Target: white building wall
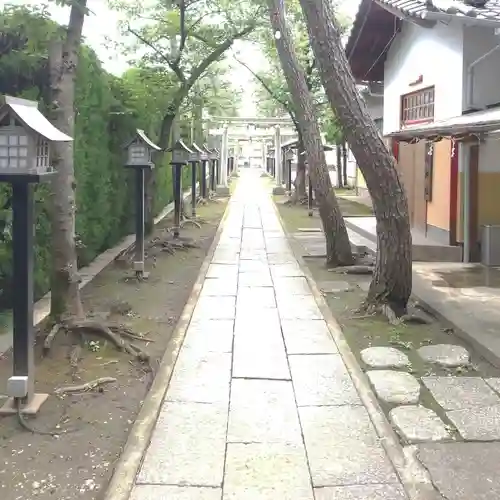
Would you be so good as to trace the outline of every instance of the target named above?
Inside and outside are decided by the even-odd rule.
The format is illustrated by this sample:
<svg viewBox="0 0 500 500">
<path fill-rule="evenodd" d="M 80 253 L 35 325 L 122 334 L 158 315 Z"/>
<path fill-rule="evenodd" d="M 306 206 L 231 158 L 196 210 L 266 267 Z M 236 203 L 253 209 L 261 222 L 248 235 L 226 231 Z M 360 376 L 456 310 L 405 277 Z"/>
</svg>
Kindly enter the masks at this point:
<svg viewBox="0 0 500 500">
<path fill-rule="evenodd" d="M 495 35 L 493 28 L 466 26 L 464 30 L 463 75 L 463 109 L 476 108 L 482 108 L 488 105 L 500 103 L 500 48 L 489 54 L 486 58 L 474 65 L 473 73 L 472 98 L 470 103 L 468 69 L 472 63 L 500 44 L 500 36 Z M 500 173 L 500 144 L 499 137 L 497 136 L 481 144 L 479 159 L 479 171 L 486 173 Z"/>
<path fill-rule="evenodd" d="M 435 85 L 435 121 L 459 115 L 462 111 L 463 69 L 463 26 L 453 23 L 446 25 L 439 23 L 432 28 L 424 28 L 405 22 L 400 33 L 396 37 L 388 53 L 385 64 L 384 77 L 384 122 L 383 131 L 384 135 L 400 129 L 401 96 L 414 91 Z M 423 82 L 417 85 L 409 85 L 423 75 Z"/>
<path fill-rule="evenodd" d="M 468 69 L 474 61 L 476 61 L 492 49 L 500 45 L 500 36 L 495 35 L 493 28 L 466 26 L 464 30 L 463 77 L 464 98 L 463 99 L 463 108 L 466 109 L 470 107 L 481 107 L 500 102 L 500 47 L 474 66 L 473 73 L 473 90 L 472 103 L 468 103 L 468 79 L 467 77 Z"/>
</svg>

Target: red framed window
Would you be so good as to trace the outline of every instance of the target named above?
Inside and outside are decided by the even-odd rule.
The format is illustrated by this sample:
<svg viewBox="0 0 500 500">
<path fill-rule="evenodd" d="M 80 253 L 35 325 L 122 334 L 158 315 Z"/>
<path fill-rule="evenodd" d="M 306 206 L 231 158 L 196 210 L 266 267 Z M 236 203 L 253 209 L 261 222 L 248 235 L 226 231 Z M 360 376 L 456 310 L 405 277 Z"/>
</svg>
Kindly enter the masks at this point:
<svg viewBox="0 0 500 500">
<path fill-rule="evenodd" d="M 434 87 L 429 87 L 401 96 L 401 125 L 410 125 L 420 123 L 432 122 L 434 119 L 434 113 L 435 91 Z"/>
</svg>

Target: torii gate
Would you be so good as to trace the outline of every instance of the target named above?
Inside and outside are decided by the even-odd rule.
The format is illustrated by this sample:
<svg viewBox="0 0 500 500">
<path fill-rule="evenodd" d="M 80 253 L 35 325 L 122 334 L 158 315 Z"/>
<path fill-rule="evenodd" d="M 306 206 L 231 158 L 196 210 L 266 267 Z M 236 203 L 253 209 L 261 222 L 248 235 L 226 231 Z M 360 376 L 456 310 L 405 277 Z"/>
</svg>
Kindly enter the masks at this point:
<svg viewBox="0 0 500 500">
<path fill-rule="evenodd" d="M 217 188 L 217 194 L 224 195 L 229 193 L 228 182 L 228 169 L 229 149 L 233 146 L 236 169 L 238 164 L 239 150 L 242 142 L 257 140 L 261 143 L 261 155 L 262 167 L 265 167 L 269 144 L 274 147 L 274 151 L 276 170 L 276 185 L 272 191 L 276 194 L 284 194 L 284 174 L 282 156 L 282 140 L 289 141 L 297 139 L 297 133 L 291 119 L 278 117 L 272 118 L 240 117 L 210 117 L 209 123 L 220 127 L 208 131 L 209 135 L 220 144 L 219 181 Z"/>
</svg>

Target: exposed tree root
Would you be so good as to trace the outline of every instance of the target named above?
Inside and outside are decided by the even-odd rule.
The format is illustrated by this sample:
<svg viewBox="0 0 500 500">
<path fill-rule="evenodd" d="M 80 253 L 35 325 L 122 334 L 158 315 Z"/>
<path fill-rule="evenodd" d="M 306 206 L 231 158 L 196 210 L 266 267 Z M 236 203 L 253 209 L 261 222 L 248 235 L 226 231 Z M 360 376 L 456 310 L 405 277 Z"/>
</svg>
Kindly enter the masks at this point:
<svg viewBox="0 0 500 500">
<path fill-rule="evenodd" d="M 75 393 L 88 392 L 107 384 L 116 383 L 118 379 L 111 377 L 102 377 L 92 381 L 78 385 L 69 386 L 65 386 L 57 389 L 54 392 L 55 395 L 63 395 L 71 393 Z"/>
<path fill-rule="evenodd" d="M 155 257 L 155 250 L 157 249 L 161 252 L 166 252 L 174 256 L 178 250 L 185 251 L 192 248 L 199 248 L 199 245 L 191 239 L 187 238 L 179 237 L 176 238 L 171 235 L 171 229 L 167 230 L 166 229 L 167 235 L 156 237 L 149 242 L 147 254 L 150 256 Z"/>
<path fill-rule="evenodd" d="M 44 340 L 44 350 L 46 354 L 50 350 L 53 342 L 57 334 L 62 331 L 74 336 L 77 341 L 73 343 L 69 354 L 70 364 L 72 368 L 76 370 L 81 355 L 82 345 L 82 338 L 86 333 L 96 335 L 112 343 L 118 350 L 123 351 L 130 355 L 135 359 L 146 364 L 150 361 L 150 355 L 136 345 L 123 338 L 124 337 L 136 340 L 149 341 L 131 332 L 129 328 L 123 325 L 107 325 L 95 320 L 87 319 L 70 318 L 55 325 Z"/>
<path fill-rule="evenodd" d="M 375 267 L 368 265 L 354 265 L 352 266 L 348 266 L 331 268 L 327 271 L 341 274 L 364 275 L 372 275 Z"/>
</svg>

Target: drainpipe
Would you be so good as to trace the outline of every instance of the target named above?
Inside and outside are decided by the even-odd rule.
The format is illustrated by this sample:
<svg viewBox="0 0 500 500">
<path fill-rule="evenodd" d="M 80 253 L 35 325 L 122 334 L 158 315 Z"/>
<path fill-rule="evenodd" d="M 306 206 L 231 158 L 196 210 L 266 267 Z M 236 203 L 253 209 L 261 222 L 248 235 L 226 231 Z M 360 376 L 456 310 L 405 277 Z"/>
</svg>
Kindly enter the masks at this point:
<svg viewBox="0 0 500 500">
<path fill-rule="evenodd" d="M 470 263 L 470 199 L 469 194 L 470 172 L 470 147 L 465 145 L 464 143 L 460 143 L 460 151 L 463 168 L 462 197 L 463 201 L 462 205 L 463 209 L 462 217 L 463 225 L 463 263 Z"/>
</svg>

